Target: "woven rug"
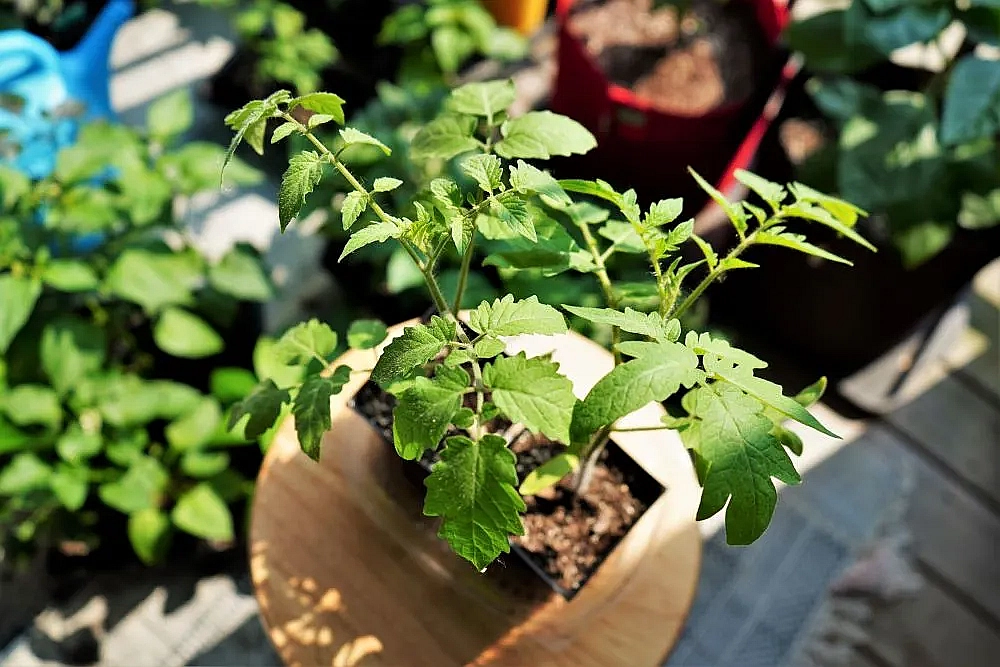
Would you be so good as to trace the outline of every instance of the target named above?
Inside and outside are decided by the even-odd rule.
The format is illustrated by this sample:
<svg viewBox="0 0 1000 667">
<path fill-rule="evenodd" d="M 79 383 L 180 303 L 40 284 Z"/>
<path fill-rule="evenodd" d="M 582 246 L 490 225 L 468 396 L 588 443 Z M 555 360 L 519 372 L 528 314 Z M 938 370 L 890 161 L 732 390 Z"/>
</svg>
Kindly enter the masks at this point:
<svg viewBox="0 0 1000 667">
<path fill-rule="evenodd" d="M 721 531 L 707 538 L 697 596 L 684 632 L 666 664 L 671 667 L 774 667 L 778 666 L 835 667 L 849 663 L 855 645 L 863 643 L 872 603 L 894 599 L 914 591 L 921 583 L 906 558 L 907 539 L 903 521 L 914 476 L 905 462 L 878 445 L 883 433 L 876 426 L 805 474 L 803 484 L 782 490 L 772 524 L 759 541 L 748 547 L 727 547 Z"/>
</svg>

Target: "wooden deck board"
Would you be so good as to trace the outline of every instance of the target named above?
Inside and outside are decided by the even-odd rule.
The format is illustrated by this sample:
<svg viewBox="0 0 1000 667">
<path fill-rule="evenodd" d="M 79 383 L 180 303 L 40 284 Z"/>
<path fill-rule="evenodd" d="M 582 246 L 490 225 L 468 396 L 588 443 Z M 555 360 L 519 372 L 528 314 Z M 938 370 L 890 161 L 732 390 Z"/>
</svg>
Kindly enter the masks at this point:
<svg viewBox="0 0 1000 667">
<path fill-rule="evenodd" d="M 982 348 L 967 364 L 951 364 L 960 376 L 975 383 L 988 395 L 992 395 L 996 401 L 1000 402 L 1000 304 L 995 303 L 977 291 L 970 300 L 970 322 L 972 335 L 978 335 L 982 341 Z"/>
</svg>

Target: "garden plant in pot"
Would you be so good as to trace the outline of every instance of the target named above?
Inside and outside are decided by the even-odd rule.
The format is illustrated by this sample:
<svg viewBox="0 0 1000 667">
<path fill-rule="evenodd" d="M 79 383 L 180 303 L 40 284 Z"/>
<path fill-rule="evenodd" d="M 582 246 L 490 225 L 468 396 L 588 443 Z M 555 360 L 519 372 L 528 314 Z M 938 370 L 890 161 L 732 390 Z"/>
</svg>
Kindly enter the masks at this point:
<svg viewBox="0 0 1000 667">
<path fill-rule="evenodd" d="M 683 331 L 680 320 L 711 284 L 731 271 L 752 269 L 744 254 L 757 245 L 778 245 L 830 260 L 838 260 L 787 227 L 804 219 L 852 238 L 860 209 L 797 184 L 785 188 L 741 171 L 740 178 L 766 200 L 766 208 L 729 202 L 694 173 L 694 178 L 725 208 L 740 241 L 721 255 L 693 233 L 693 220 L 679 222 L 682 201 L 660 200 L 643 212 L 633 191 L 618 192 L 603 181 L 558 180 L 524 160 L 587 152 L 596 141 L 579 123 L 546 111 L 508 118 L 515 91 L 509 80 L 465 85 L 452 92 L 445 106 L 451 129 L 435 128 L 437 142 L 461 145 L 463 182 L 441 177 L 430 184 L 428 203 L 416 199 L 407 214 L 382 207 L 400 181 L 384 176 L 364 185 L 348 166 L 355 146 L 384 147 L 378 139 L 347 126 L 339 132 L 345 143 L 334 152 L 314 135 L 315 127 L 344 121 L 341 97 L 325 93 L 294 97 L 283 90 L 228 115 L 236 146 L 244 140 L 261 152 L 266 123 L 276 119 L 275 142 L 295 133 L 304 136 L 312 148 L 293 155 L 279 191 L 280 227 L 290 224 L 327 171 L 350 184 L 342 223 L 353 232 L 343 256 L 372 243 L 398 242 L 417 265 L 435 306 L 430 318 L 390 328 L 376 321 L 356 321 L 347 335 L 351 353 L 331 361 L 337 336 L 316 319 L 293 328 L 274 346 L 280 362 L 322 369 L 289 386 L 263 381 L 233 412 L 231 426 L 243 423 L 248 438 L 271 428 L 287 405 L 303 452 L 335 472 L 331 484 L 350 496 L 352 509 L 334 509 L 338 527 L 316 524 L 304 542 L 283 533 L 253 539 L 254 576 L 259 585 L 287 591 L 293 580 L 274 581 L 280 558 L 267 555 L 282 544 L 330 542 L 333 549 L 320 577 L 337 579 L 337 590 L 323 591 L 313 579 L 304 592 L 341 596 L 368 570 L 391 580 L 401 568 L 405 590 L 386 589 L 393 620 L 415 612 L 412 593 L 428 582 L 462 580 L 473 590 L 442 600 L 440 584 L 426 584 L 437 614 L 454 614 L 446 625 L 459 635 L 431 643 L 425 660 L 468 661 L 487 648 L 462 636 L 493 633 L 498 642 L 480 660 L 552 660 L 558 645 L 539 639 L 538 623 L 567 638 L 574 647 L 559 660 L 618 661 L 613 641 L 580 658 L 581 633 L 602 615 L 602 604 L 638 595 L 636 583 L 669 597 L 671 575 L 652 554 L 662 554 L 662 521 L 678 508 L 705 519 L 724 509 L 728 542 L 750 544 L 765 530 L 778 498 L 772 476 L 790 484 L 800 481 L 787 451 L 800 452 L 801 440 L 781 424 L 788 418 L 830 434 L 806 409 L 823 393 L 822 380 L 793 398 L 754 373 L 766 363 L 704 332 Z M 568 333 L 564 313 L 534 296 L 516 301 L 510 294 L 463 312 L 460 307 L 478 242 L 503 235 L 512 251 L 555 273 L 568 270 L 595 275 L 605 298 L 604 308 L 566 307 L 573 316 L 611 327 L 611 353 Z M 418 514 L 392 508 L 390 487 L 365 488 L 368 464 L 394 446 L 399 458 L 422 463 L 426 489 L 423 514 L 440 518 L 438 534 L 472 569 L 416 540 L 412 557 L 405 556 Z M 475 609 L 510 610 L 511 584 L 490 579 L 516 570 L 514 564 L 490 565 L 512 548 L 552 586 L 517 631 L 504 632 L 511 615 L 484 616 Z M 657 306 L 649 313 L 620 308 L 621 294 L 608 275 L 607 260 L 618 252 L 640 252 L 649 262 Z M 700 504 L 687 505 L 662 487 L 663 463 L 670 450 L 681 455 L 666 467 L 683 488 L 682 465 L 703 487 Z M 451 247 L 464 259 L 455 293 L 443 294 L 435 265 Z M 386 661 L 399 662 L 413 644 L 388 621 L 377 638 Z M 659 634 L 636 648 L 631 664 L 656 663 L 671 644 Z M 624 220 L 610 239 L 592 202 L 574 201 L 571 193 L 609 204 Z M 255 512 L 284 516 L 290 508 L 263 508 L 273 470 L 264 469 Z M 675 630 L 693 591 L 694 568 L 688 568 L 689 583 L 674 617 Z M 360 516 L 390 529 L 367 534 L 351 522 Z M 288 624 L 271 633 L 280 649 L 288 649 Z M 702 258 L 685 263 L 681 251 L 689 242 Z M 293 483 L 301 489 L 318 481 L 308 473 Z M 292 453 L 270 454 L 276 467 Z M 349 401 L 370 423 L 346 410 Z"/>
<path fill-rule="evenodd" d="M 8 166 L 0 167 L 0 528 L 1 570 L 23 556 L 51 551 L 99 567 L 119 567 L 136 559 L 149 564 L 163 559 L 172 543 L 187 555 L 198 540 L 231 545 L 240 523 L 231 515 L 245 505 L 261 455 L 254 443 L 225 430 L 226 412 L 258 380 L 247 369 L 256 336 L 248 303 L 269 299 L 272 286 L 255 251 L 239 246 L 215 261 L 207 261 L 191 243 L 173 212 L 174 199 L 219 186 L 217 165 L 225 154 L 221 147 L 194 141 L 173 149 L 194 116 L 187 95 L 173 95 L 151 105 L 147 133 L 103 123 L 83 127 L 77 144 L 60 152 L 53 175 L 34 181 Z M 229 182 L 257 182 L 259 175 L 240 162 Z M 62 561 L 57 577 L 76 565 Z"/>
<path fill-rule="evenodd" d="M 789 44 L 803 55 L 807 73 L 793 90 L 770 139 L 783 159 L 772 165 L 768 176 L 797 179 L 824 191 L 833 192 L 873 212 L 859 223 L 859 232 L 883 251 L 874 257 L 834 238 L 823 239 L 824 245 L 858 263 L 854 272 L 833 272 L 828 265 L 795 265 L 775 255 L 766 272 L 724 287 L 718 295 L 718 308 L 806 364 L 819 364 L 836 379 L 851 376 L 863 368 L 887 368 L 863 395 L 853 390 L 851 399 L 874 411 L 889 409 L 906 395 L 899 392 L 910 369 L 919 368 L 920 348 L 948 347 L 936 324 L 979 269 L 1000 253 L 1000 216 L 996 207 L 1000 185 L 1000 156 L 997 152 L 997 97 L 1000 63 L 983 48 L 1000 43 L 1000 10 L 978 2 L 963 8 L 960 3 L 890 3 L 856 0 L 847 7 L 797 20 L 788 31 Z M 747 294 L 766 294 L 749 308 Z M 801 304 L 792 314 L 786 306 L 789 302 Z"/>
<path fill-rule="evenodd" d="M 705 202 L 704 194 L 685 175 L 689 165 L 714 184 L 720 181 L 777 83 L 786 55 L 776 44 L 787 17 L 785 4 L 774 0 L 558 0 L 557 7 L 559 32 L 558 70 L 551 101 L 552 110 L 578 120 L 598 137 L 600 147 L 587 156 L 555 165 L 577 174 L 586 171 L 622 188 L 633 187 L 644 197 L 684 196 L 693 213 Z"/>
</svg>

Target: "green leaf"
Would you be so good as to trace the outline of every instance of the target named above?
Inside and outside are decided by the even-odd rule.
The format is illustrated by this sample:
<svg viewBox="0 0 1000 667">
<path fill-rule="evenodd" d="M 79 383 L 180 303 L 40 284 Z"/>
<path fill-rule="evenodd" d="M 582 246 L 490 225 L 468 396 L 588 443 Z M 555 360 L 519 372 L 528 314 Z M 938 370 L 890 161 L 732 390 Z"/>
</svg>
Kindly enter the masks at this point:
<svg viewBox="0 0 1000 667">
<path fill-rule="evenodd" d="M 516 94 L 513 82 L 509 80 L 501 81 L 479 82 L 463 85 L 453 90 L 446 104 L 447 108 L 454 112 L 476 116 L 491 117 L 507 109 L 516 100 Z"/>
<path fill-rule="evenodd" d="M 310 130 L 334 120 L 333 116 L 326 114 L 314 114 L 308 118 L 307 126 Z"/>
<path fill-rule="evenodd" d="M 506 227 L 502 227 L 501 242 L 490 247 L 495 251 L 484 260 L 484 264 L 505 268 L 520 270 L 539 270 L 544 277 L 551 277 L 570 270 L 586 273 L 596 271 L 596 265 L 590 253 L 582 249 L 560 223 L 543 214 L 537 215 L 533 214 L 536 239 L 532 241 L 522 236 L 513 234 Z M 489 239 L 492 235 L 480 225 L 480 230 Z M 478 221 L 482 223 L 487 218 L 483 217 Z"/>
<path fill-rule="evenodd" d="M 299 129 L 299 124 L 295 122 L 286 122 L 276 128 L 272 134 L 271 143 L 272 145 L 277 143 L 286 138 Z"/>
<path fill-rule="evenodd" d="M 45 267 L 42 277 L 43 282 L 57 290 L 72 293 L 89 291 L 98 288 L 99 280 L 95 271 L 86 262 L 75 260 L 52 260 Z"/>
<path fill-rule="evenodd" d="M 758 195 L 771 206 L 776 212 L 787 196 L 785 188 L 779 184 L 774 183 L 743 169 L 738 169 L 733 173 L 739 182 Z"/>
<path fill-rule="evenodd" d="M 460 154 L 480 148 L 480 143 L 473 135 L 476 123 L 474 119 L 467 116 L 462 116 L 455 114 L 444 114 L 422 127 L 413 138 L 410 148 L 410 157 L 415 160 L 442 159 L 450 159 Z"/>
<path fill-rule="evenodd" d="M 507 447 L 502 437 L 486 435 L 477 442 L 461 435 L 447 439 L 440 459 L 425 482 L 427 489 L 424 513 L 429 516 L 439 516 L 443 519 L 438 535 L 447 541 L 456 553 L 471 562 L 478 569 L 484 569 L 500 554 L 509 552 L 509 534 L 520 535 L 524 532 L 520 517 L 525 508 L 524 502 L 515 489 L 517 478 L 514 455 Z"/>
<path fill-rule="evenodd" d="M 457 72 L 464 61 L 475 52 L 475 43 L 471 36 L 457 26 L 449 25 L 443 25 L 431 31 L 431 48 L 442 72 L 449 74 L 453 74 Z"/>
<path fill-rule="evenodd" d="M 962 206 L 959 216 L 958 223 L 962 228 L 971 230 L 986 229 L 994 226 L 1000 223 L 1000 188 L 990 191 L 985 197 L 969 192 L 962 193 Z"/>
<path fill-rule="evenodd" d="M 423 324 L 405 328 L 403 334 L 389 343 L 376 363 L 371 376 L 372 380 L 384 387 L 437 356 L 444 348 L 446 344 L 456 340 L 456 322 L 434 315 L 427 326 Z"/>
<path fill-rule="evenodd" d="M 515 192 L 506 192 L 490 200 L 489 213 L 511 231 L 532 241 L 536 241 L 537 237 L 534 227 L 531 212 L 523 198 Z"/>
<path fill-rule="evenodd" d="M 741 236 L 747 229 L 747 215 L 740 205 L 730 202 L 723 194 L 702 178 L 699 174 L 689 167 L 688 170 L 697 183 L 725 213 L 728 219 Z"/>
<path fill-rule="evenodd" d="M 5 211 L 11 210 L 19 200 L 31 190 L 31 182 L 26 175 L 11 166 L 5 165 L 0 165 L 0 208 Z"/>
<path fill-rule="evenodd" d="M 53 493 L 62 505 L 71 512 L 76 512 L 82 507 L 86 500 L 88 489 L 89 470 L 85 467 L 72 466 L 64 463 L 60 463 L 49 479 L 49 485 Z"/>
<path fill-rule="evenodd" d="M 374 180 L 372 188 L 373 192 L 379 193 L 390 192 L 400 187 L 404 183 L 401 180 L 389 177 L 381 177 Z"/>
<path fill-rule="evenodd" d="M 209 452 L 194 450 L 185 452 L 181 458 L 180 466 L 183 473 L 195 479 L 203 479 L 212 477 L 224 471 L 228 468 L 230 461 L 229 455 L 224 452 Z"/>
<path fill-rule="evenodd" d="M 626 307 L 624 312 L 605 308 L 594 308 L 563 305 L 564 309 L 590 322 L 617 327 L 623 331 L 649 337 L 658 341 L 676 342 L 680 334 L 680 322 L 675 319 L 666 319 L 657 313 L 643 313 Z"/>
<path fill-rule="evenodd" d="M 368 198 L 360 192 L 356 191 L 352 191 L 346 195 L 341 209 L 343 225 L 345 231 L 351 228 L 368 206 Z"/>
<path fill-rule="evenodd" d="M 48 484 L 52 470 L 50 466 L 40 460 L 34 453 L 25 452 L 17 455 L 0 470 L 0 495 L 11 496 L 23 495 L 31 491 L 45 488 Z"/>
<path fill-rule="evenodd" d="M 540 357 L 527 358 L 523 352 L 513 357 L 500 357 L 483 369 L 483 382 L 492 392 L 491 399 L 512 421 L 523 424 L 535 433 L 541 433 L 554 440 L 565 443 L 569 443 L 569 428 L 576 400 L 572 383 L 568 378 L 558 372 L 559 365 Z"/>
<path fill-rule="evenodd" d="M 129 249 L 122 253 L 112 266 L 107 277 L 107 286 L 111 293 L 128 301 L 139 304 L 149 314 L 155 313 L 170 305 L 193 306 L 192 290 L 200 276 L 200 271 L 194 270 L 192 261 L 184 255 L 155 253 L 139 249 Z"/>
<path fill-rule="evenodd" d="M 350 326 L 347 333 L 347 339 L 349 347 L 353 349 L 372 349 L 376 347 L 384 341 L 387 335 L 387 327 L 382 321 L 368 319 L 366 320 L 355 320 Z"/>
<path fill-rule="evenodd" d="M 324 364 L 337 349 L 338 335 L 327 325 L 314 318 L 308 321 L 300 323 L 287 331 L 279 340 L 273 349 L 273 354 L 282 364 L 306 364 L 315 359 Z"/>
<path fill-rule="evenodd" d="M 260 258 L 253 250 L 245 246 L 237 246 L 228 252 L 218 264 L 210 266 L 208 274 L 209 284 L 218 291 L 241 300 L 262 302 L 274 297 L 274 290 Z"/>
<path fill-rule="evenodd" d="M 798 202 L 794 204 L 785 206 L 782 210 L 788 215 L 819 223 L 830 228 L 862 246 L 875 252 L 877 248 L 850 227 L 844 224 L 824 208 L 803 202 Z"/>
<path fill-rule="evenodd" d="M 141 561 L 147 565 L 152 565 L 162 560 L 166 555 L 169 548 L 171 533 L 171 524 L 167 515 L 158 509 L 150 508 L 133 513 L 129 516 L 128 529 L 129 538 L 135 552 Z"/>
<path fill-rule="evenodd" d="M 525 300 L 515 301 L 513 296 L 508 294 L 501 299 L 494 300 L 492 304 L 483 302 L 470 314 L 469 326 L 478 333 L 490 336 L 512 336 L 529 333 L 550 335 L 563 333 L 567 330 L 564 317 L 557 309 L 539 302 L 537 296 L 532 296 Z"/>
<path fill-rule="evenodd" d="M 275 340 L 268 337 L 262 337 L 258 339 L 253 354 L 253 366 L 256 377 L 262 381 L 267 380 L 273 380 L 276 385 L 281 388 L 288 388 L 301 382 L 305 369 L 305 365 L 288 365 L 279 360 L 279 356 L 274 352 L 279 343 Z"/>
<path fill-rule="evenodd" d="M 469 376 L 463 369 L 443 367 L 439 368 L 435 378 L 417 377 L 412 385 L 400 394 L 393 412 L 393 439 L 398 455 L 407 460 L 417 460 L 427 449 L 436 449 L 444 436 L 453 418 L 462 406 L 462 398 L 469 385 Z"/>
<path fill-rule="evenodd" d="M 206 397 L 190 412 L 169 424 L 165 429 L 166 440 L 172 449 L 179 451 L 184 451 L 196 449 L 207 443 L 215 434 L 222 421 L 222 411 L 217 401 L 213 398 Z"/>
<path fill-rule="evenodd" d="M 525 496 L 534 495 L 556 484 L 567 475 L 576 471 L 580 465 L 579 456 L 564 452 L 553 457 L 543 464 L 529 473 L 519 487 L 519 492 Z"/>
<path fill-rule="evenodd" d="M 74 425 L 60 436 L 56 444 L 57 452 L 62 459 L 70 463 L 78 464 L 100 453 L 104 444 L 100 433 L 91 433 L 83 431 L 79 426 Z"/>
<path fill-rule="evenodd" d="M 160 98 L 151 104 L 148 109 L 146 119 L 147 129 L 151 135 L 161 140 L 168 140 L 183 134 L 192 125 L 194 118 L 194 110 L 189 90 L 183 88 Z"/>
<path fill-rule="evenodd" d="M 597 230 L 599 235 L 611 241 L 614 251 L 636 254 L 646 254 L 646 247 L 638 233 L 631 223 L 615 220 L 608 222 Z"/>
<path fill-rule="evenodd" d="M 600 428 L 606 426 L 652 402 L 662 402 L 677 392 L 681 386 L 691 387 L 703 377 L 698 368 L 698 357 L 685 346 L 673 342 L 663 341 L 653 343 L 629 342 L 628 353 L 636 358 L 618 366 L 598 381 L 581 403 L 577 405 L 572 417 L 573 441 L 578 442 L 587 439 Z"/>
<path fill-rule="evenodd" d="M 588 130 L 572 119 L 546 111 L 534 111 L 517 118 L 506 121 L 501 128 L 503 139 L 495 144 L 494 151 L 503 158 L 548 159 L 553 156 L 568 156 L 576 154 L 585 154 L 597 146 L 596 140 Z"/>
<path fill-rule="evenodd" d="M 886 58 L 864 39 L 849 38 L 845 10 L 834 10 L 814 15 L 804 20 L 793 21 L 786 32 L 786 37 L 792 49 L 803 54 L 808 68 L 813 71 L 824 72 L 850 73 L 860 71 Z"/>
<path fill-rule="evenodd" d="M 468 157 L 460 163 L 460 168 L 464 173 L 476 181 L 484 192 L 491 194 L 495 191 L 502 189 L 502 178 L 503 172 L 500 160 L 495 155 L 479 154 Z"/>
<path fill-rule="evenodd" d="M 245 437 L 252 440 L 258 438 L 274 425 L 281 413 L 283 405 L 291 402 L 291 397 L 287 389 L 279 389 L 271 379 L 263 380 L 246 398 L 233 406 L 227 426 L 229 430 L 233 429 L 242 418 L 250 415 L 244 430 Z"/>
<path fill-rule="evenodd" d="M 804 445 L 800 437 L 792 431 L 776 423 L 771 431 L 772 435 L 777 438 L 781 445 L 797 456 L 802 455 Z"/>
<path fill-rule="evenodd" d="M 104 385 L 98 388 L 93 399 L 105 420 L 113 426 L 126 427 L 144 425 L 155 419 L 172 420 L 190 411 L 198 404 L 202 397 L 198 391 L 186 385 L 167 381 L 144 381 L 135 376 L 111 376 L 104 380 Z"/>
<path fill-rule="evenodd" d="M 316 92 L 291 99 L 288 103 L 290 111 L 299 106 L 314 112 L 331 116 L 338 124 L 343 125 L 345 121 L 343 109 L 344 100 L 335 94 L 323 92 Z"/>
<path fill-rule="evenodd" d="M 804 201 L 819 205 L 845 225 L 852 228 L 857 222 L 859 216 L 867 216 L 866 211 L 844 200 L 822 193 L 800 183 L 789 184 L 789 189 L 797 200 Z"/>
<path fill-rule="evenodd" d="M 399 238 L 403 231 L 393 222 L 389 221 L 380 221 L 359 229 L 353 234 L 345 246 L 338 260 L 341 261 L 347 256 L 359 249 L 373 243 L 381 243 L 386 241 L 390 238 Z"/>
<path fill-rule="evenodd" d="M 500 339 L 489 336 L 485 336 L 474 344 L 474 352 L 476 356 L 481 359 L 486 359 L 493 358 L 503 353 L 506 348 L 506 344 Z"/>
<path fill-rule="evenodd" d="M 225 124 L 236 132 L 226 152 L 221 169 L 223 173 L 241 142 L 245 139 L 259 155 L 263 153 L 263 137 L 266 127 L 267 119 L 276 111 L 277 105 L 259 100 L 253 100 L 241 108 L 230 113 L 224 119 Z M 279 91 L 284 92 L 287 96 L 287 91 Z"/>
<path fill-rule="evenodd" d="M 228 542 L 234 538 L 234 529 L 231 514 L 225 502 L 208 483 L 201 483 L 185 493 L 179 498 L 171 513 L 171 520 L 175 526 L 192 535 L 208 540 Z"/>
<path fill-rule="evenodd" d="M 61 316 L 53 320 L 43 329 L 40 348 L 40 358 L 42 368 L 51 381 L 54 388 L 61 394 L 65 394 L 72 389 L 81 378 L 100 369 L 105 362 L 107 341 L 103 330 L 81 318 L 73 316 Z"/>
<path fill-rule="evenodd" d="M 331 427 L 330 398 L 340 392 L 350 378 L 350 368 L 341 365 L 328 377 L 314 376 L 307 379 L 300 389 L 294 400 L 292 410 L 295 422 L 295 428 L 303 451 L 312 459 L 319 460 L 322 437 Z"/>
<path fill-rule="evenodd" d="M 553 176 L 521 160 L 517 161 L 517 166 L 510 167 L 510 183 L 512 188 L 524 194 L 537 194 L 548 205 L 557 208 L 570 207 L 574 203 Z"/>
<path fill-rule="evenodd" d="M 784 247 L 796 250 L 800 252 L 834 262 L 853 266 L 852 262 L 807 242 L 805 236 L 788 232 L 772 230 L 767 232 L 758 232 L 754 238 L 756 243 Z"/>
<path fill-rule="evenodd" d="M 979 59 L 972 53 L 959 59 L 949 78 L 944 101 L 944 107 L 940 134 L 942 143 L 951 146 L 985 137 L 993 137 L 1000 128 L 1000 61 Z"/>
<path fill-rule="evenodd" d="M 18 426 L 41 425 L 56 429 L 62 422 L 63 413 L 58 394 L 48 386 L 29 384 L 22 384 L 0 395 L 0 407 L 6 414 L 10 422 Z"/>
<path fill-rule="evenodd" d="M 858 24 L 863 26 L 864 41 L 879 50 L 886 56 L 892 55 L 894 51 L 915 44 L 926 44 L 936 39 L 944 28 L 953 20 L 949 8 L 938 3 L 938 7 L 924 6 L 906 6 L 897 8 L 887 13 L 874 14 L 863 11 L 864 17 L 858 16 Z"/>
<path fill-rule="evenodd" d="M 160 349 L 173 356 L 192 359 L 208 357 L 221 352 L 224 348 L 224 341 L 214 329 L 202 319 L 180 308 L 168 308 L 159 317 L 154 327 L 154 340 Z"/>
<path fill-rule="evenodd" d="M 16 335 L 25 324 L 30 316 L 41 293 L 41 285 L 36 281 L 25 278 L 15 277 L 9 274 L 0 275 L 0 355 L 4 354 Z"/>
<path fill-rule="evenodd" d="M 390 148 L 376 138 L 371 136 L 352 127 L 346 127 L 339 131 L 341 137 L 347 146 L 358 145 L 368 145 L 373 146 L 381 150 L 386 156 L 391 155 L 392 152 Z"/>
<path fill-rule="evenodd" d="M 684 398 L 685 409 L 696 419 L 688 426 L 680 430 L 682 441 L 705 463 L 700 475 L 704 489 L 697 515 L 699 521 L 713 516 L 728 503 L 726 515 L 726 535 L 728 544 L 743 545 L 752 543 L 763 533 L 770 521 L 777 499 L 777 492 L 770 478 L 775 477 L 788 484 L 796 484 L 800 479 L 781 443 L 771 434 L 772 422 L 763 415 L 763 404 L 730 385 L 716 383 L 690 391 Z"/>
<path fill-rule="evenodd" d="M 911 269 L 925 262 L 945 248 L 950 242 L 954 233 L 954 226 L 950 223 L 944 223 L 931 220 L 927 220 L 912 224 L 894 235 L 893 242 L 902 257 L 903 264 L 906 268 Z"/>
<path fill-rule="evenodd" d="M 298 216 L 309 194 L 311 194 L 322 178 L 324 166 L 324 159 L 314 151 L 303 151 L 292 157 L 284 174 L 278 194 L 279 221 L 282 232 L 286 229 L 292 220 Z"/>
<path fill-rule="evenodd" d="M 106 505 L 127 514 L 158 507 L 169 480 L 169 474 L 155 458 L 139 455 L 121 478 L 116 481 L 102 484 L 99 488 L 99 496 Z"/>
</svg>

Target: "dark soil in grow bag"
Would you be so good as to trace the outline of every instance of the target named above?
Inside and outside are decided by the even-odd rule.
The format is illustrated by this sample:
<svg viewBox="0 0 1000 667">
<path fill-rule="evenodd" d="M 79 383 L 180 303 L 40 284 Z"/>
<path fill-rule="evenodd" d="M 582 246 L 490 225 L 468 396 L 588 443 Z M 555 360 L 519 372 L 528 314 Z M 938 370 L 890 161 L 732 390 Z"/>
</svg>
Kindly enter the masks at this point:
<svg viewBox="0 0 1000 667">
<path fill-rule="evenodd" d="M 578 495 L 568 477 L 538 495 L 525 497 L 527 508 L 523 521 L 526 535 L 511 538 L 512 549 L 530 568 L 493 567 L 489 572 L 502 574 L 501 585 L 541 596 L 546 592 L 523 580 L 525 575 L 542 579 L 550 589 L 569 600 L 577 593 L 646 511 L 663 492 L 663 487 L 612 441 L 602 454 L 586 490 Z M 564 446 L 528 432 L 522 427 L 495 419 L 489 429 L 508 440 L 515 455 L 519 484 L 531 472 L 565 449 Z M 354 398 L 353 406 L 383 437 L 389 447 L 393 447 L 392 414 L 396 399 L 369 381 Z M 439 457 L 436 452 L 428 451 L 418 462 L 405 462 L 407 476 L 420 487 Z"/>
</svg>

